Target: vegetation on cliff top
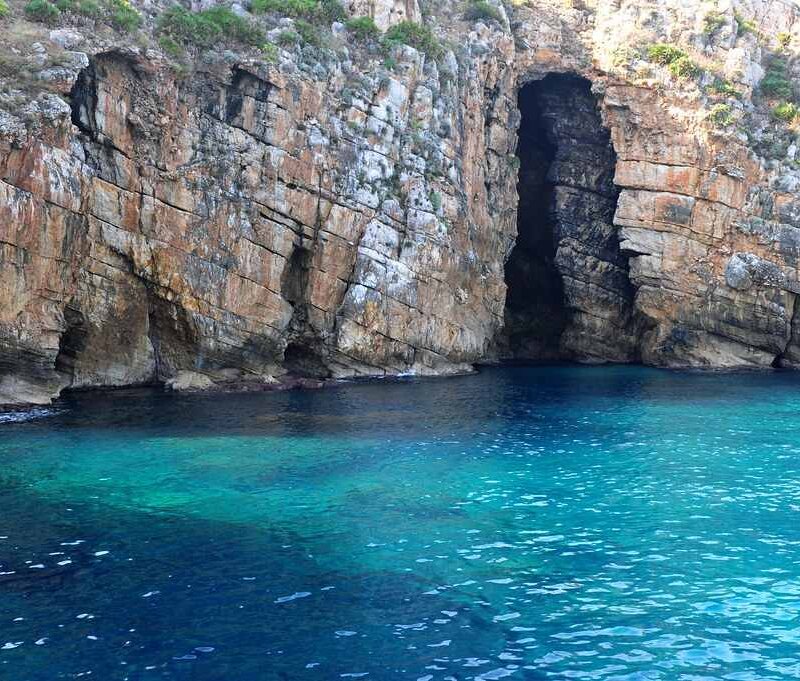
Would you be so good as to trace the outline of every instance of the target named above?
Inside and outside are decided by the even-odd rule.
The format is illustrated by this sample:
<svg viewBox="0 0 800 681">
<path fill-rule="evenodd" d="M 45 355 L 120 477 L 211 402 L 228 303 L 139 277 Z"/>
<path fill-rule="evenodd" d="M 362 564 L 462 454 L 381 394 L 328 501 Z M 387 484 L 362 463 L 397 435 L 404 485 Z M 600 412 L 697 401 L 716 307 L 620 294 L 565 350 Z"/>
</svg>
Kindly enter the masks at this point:
<svg viewBox="0 0 800 681">
<path fill-rule="evenodd" d="M 721 103 L 714 105 L 709 113 L 708 118 L 718 127 L 727 127 L 733 124 L 735 121 L 732 108 L 729 104 Z"/>
<path fill-rule="evenodd" d="M 365 16 L 353 18 L 347 21 L 346 25 L 349 31 L 358 39 L 363 41 L 370 40 L 375 40 L 380 37 L 381 32 L 375 23 L 372 17 Z"/>
<path fill-rule="evenodd" d="M 331 24 L 335 21 L 346 21 L 347 13 L 337 0 L 252 0 L 250 7 L 254 13 L 275 13 L 290 17 L 303 19 L 307 21 Z"/>
<path fill-rule="evenodd" d="M 766 72 L 761 82 L 760 87 L 761 91 L 767 96 L 772 97 L 788 98 L 792 96 L 792 86 L 787 71 L 787 60 L 779 56 L 774 56 L 770 60 L 767 66 Z"/>
<path fill-rule="evenodd" d="M 793 122 L 798 116 L 798 106 L 792 102 L 783 102 L 773 108 L 772 113 L 774 117 L 785 122 Z"/>
<path fill-rule="evenodd" d="M 26 16 L 31 20 L 43 23 L 53 23 L 59 18 L 61 13 L 55 5 L 47 0 L 31 0 L 24 8 Z"/>
<path fill-rule="evenodd" d="M 444 51 L 441 44 L 428 26 L 410 21 L 403 21 L 393 26 L 385 33 L 384 42 L 389 47 L 401 44 L 405 44 L 415 48 L 434 59 L 441 57 Z"/>
<path fill-rule="evenodd" d="M 142 18 L 139 12 L 132 6 L 128 0 L 102 0 L 98 3 L 94 0 L 57 0 L 53 2 L 46 0 L 31 0 L 24 6 L 24 11 L 27 18 L 33 21 L 48 24 L 54 24 L 65 14 L 81 15 L 99 19 L 107 23 L 116 29 L 123 32 L 130 32 L 138 28 L 142 23 Z"/>
<path fill-rule="evenodd" d="M 777 105 L 773 106 L 771 113 L 774 118 L 785 123 L 792 123 L 798 119 L 800 112 L 796 103 L 794 90 L 789 70 L 789 64 L 785 57 L 778 55 L 772 55 L 768 62 L 765 74 L 760 84 L 760 92 L 770 100 L 781 100 Z"/>
<path fill-rule="evenodd" d="M 470 0 L 464 11 L 464 18 L 470 21 L 480 21 L 482 20 L 495 21 L 502 24 L 502 15 L 500 11 L 486 0 Z"/>
<path fill-rule="evenodd" d="M 699 67 L 684 50 L 673 45 L 662 43 L 649 45 L 647 51 L 647 55 L 650 61 L 662 65 L 667 66 L 671 74 L 677 78 L 691 78 L 697 76 L 702 71 Z"/>
<path fill-rule="evenodd" d="M 200 47 L 210 47 L 222 41 L 237 42 L 246 45 L 260 45 L 264 40 L 263 31 L 248 20 L 235 14 L 227 7 L 219 6 L 198 12 L 192 12 L 179 5 L 174 5 L 159 17 L 157 30 L 161 37 L 162 47 L 166 44 L 165 38 L 186 45 L 194 45 Z"/>
</svg>

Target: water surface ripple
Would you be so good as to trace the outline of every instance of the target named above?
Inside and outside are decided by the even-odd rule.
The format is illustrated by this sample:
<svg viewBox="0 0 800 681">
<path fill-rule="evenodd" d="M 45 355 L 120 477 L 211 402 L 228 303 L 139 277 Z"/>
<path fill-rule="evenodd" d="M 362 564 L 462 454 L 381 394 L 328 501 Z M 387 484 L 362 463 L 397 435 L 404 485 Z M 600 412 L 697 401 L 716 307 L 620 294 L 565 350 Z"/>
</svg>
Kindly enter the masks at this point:
<svg viewBox="0 0 800 681">
<path fill-rule="evenodd" d="M 60 679 L 190 679 L 194 681 L 364 678 L 417 680 L 572 679 L 754 680 L 800 678 L 800 377 L 793 374 L 683 374 L 628 367 L 592 368 L 549 367 L 486 370 L 476 377 L 343 386 L 328 390 L 264 395 L 176 397 L 134 392 L 68 398 L 55 410 L 0 423 L 0 678 L 16 681 Z"/>
</svg>

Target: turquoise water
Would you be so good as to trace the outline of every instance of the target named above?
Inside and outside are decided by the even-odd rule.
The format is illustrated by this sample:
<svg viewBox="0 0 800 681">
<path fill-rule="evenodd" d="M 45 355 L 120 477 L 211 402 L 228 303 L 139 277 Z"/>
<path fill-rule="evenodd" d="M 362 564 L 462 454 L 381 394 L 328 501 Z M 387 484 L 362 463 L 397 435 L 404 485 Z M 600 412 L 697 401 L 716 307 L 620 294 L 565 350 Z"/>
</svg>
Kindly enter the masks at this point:
<svg viewBox="0 0 800 681">
<path fill-rule="evenodd" d="M 480 376 L 401 383 L 348 385 L 322 391 L 259 395 L 178 397 L 136 392 L 70 397 L 56 409 L 25 421 L 0 423 L 0 679 L 165 679 L 210 680 L 335 679 L 777 679 L 800 678 L 800 376 L 792 374 L 682 374 L 628 367 L 603 368 L 555 367 L 486 370 Z"/>
</svg>

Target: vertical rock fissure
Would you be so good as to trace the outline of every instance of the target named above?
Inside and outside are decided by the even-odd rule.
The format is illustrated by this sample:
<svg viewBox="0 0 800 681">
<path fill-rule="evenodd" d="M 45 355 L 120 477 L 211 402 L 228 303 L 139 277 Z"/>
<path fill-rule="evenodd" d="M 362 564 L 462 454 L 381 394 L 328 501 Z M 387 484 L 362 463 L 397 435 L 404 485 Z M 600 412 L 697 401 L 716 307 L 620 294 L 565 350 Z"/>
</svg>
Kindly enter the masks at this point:
<svg viewBox="0 0 800 681">
<path fill-rule="evenodd" d="M 608 130 L 604 127 L 596 99 L 587 80 L 570 74 L 552 74 L 521 87 L 518 98 L 521 120 L 517 153 L 520 162 L 517 242 L 506 264 L 505 278 L 508 289 L 505 316 L 505 329 L 498 345 L 500 358 L 521 360 L 634 361 L 637 356 L 638 327 L 633 312 L 634 290 L 630 282 L 627 256 L 620 252 L 618 232 L 613 222 L 620 190 L 613 183 L 616 161 Z"/>
<path fill-rule="evenodd" d="M 313 266 L 314 250 L 319 246 L 319 236 L 324 221 L 322 206 L 323 179 L 321 174 L 318 178 L 316 214 L 312 238 L 306 238 L 301 234 L 294 246 L 283 273 L 281 285 L 282 297 L 292 305 L 292 315 L 289 324 L 289 340 L 285 349 L 283 362 L 284 368 L 292 375 L 307 378 L 327 378 L 331 374 L 325 360 L 322 340 L 312 323 L 310 311 L 310 274 Z"/>
</svg>

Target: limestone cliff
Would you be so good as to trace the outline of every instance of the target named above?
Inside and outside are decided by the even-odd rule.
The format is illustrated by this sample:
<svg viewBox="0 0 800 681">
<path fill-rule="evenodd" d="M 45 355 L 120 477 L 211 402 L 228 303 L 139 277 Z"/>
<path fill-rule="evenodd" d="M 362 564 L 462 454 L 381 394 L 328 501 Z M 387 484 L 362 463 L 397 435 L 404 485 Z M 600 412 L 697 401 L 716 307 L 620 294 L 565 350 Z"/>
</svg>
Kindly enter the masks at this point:
<svg viewBox="0 0 800 681">
<path fill-rule="evenodd" d="M 178 385 L 259 387 L 289 376 L 336 377 L 453 373 L 499 358 L 641 361 L 662 366 L 738 367 L 800 364 L 800 316 L 796 315 L 800 229 L 793 78 L 795 50 L 800 44 L 800 14 L 794 4 L 774 1 L 648 3 L 638 0 L 526 3 L 372 0 L 341 2 L 342 17 L 318 12 L 313 23 L 296 8 L 313 2 L 271 0 L 247 9 L 234 3 L 218 36 L 204 41 L 180 31 L 215 3 L 198 3 L 183 24 L 167 24 L 168 4 L 115 1 L 90 13 L 76 0 L 43 17 L 13 0 L 0 28 L 5 37 L 0 53 L 0 403 L 46 402 L 66 387 L 117 386 L 159 381 Z M 371 15 L 375 26 L 346 20 Z"/>
</svg>

